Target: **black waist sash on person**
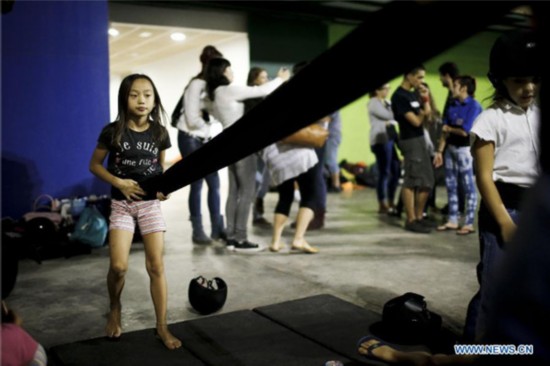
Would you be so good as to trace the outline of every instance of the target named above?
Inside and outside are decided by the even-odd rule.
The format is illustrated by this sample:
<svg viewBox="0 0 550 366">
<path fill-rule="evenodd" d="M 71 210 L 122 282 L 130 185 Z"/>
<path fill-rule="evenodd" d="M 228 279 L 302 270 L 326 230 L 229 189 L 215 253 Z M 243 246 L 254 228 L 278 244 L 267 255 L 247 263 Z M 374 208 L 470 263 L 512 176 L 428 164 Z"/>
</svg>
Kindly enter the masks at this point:
<svg viewBox="0 0 550 366">
<path fill-rule="evenodd" d="M 497 181 L 495 184 L 504 205 L 508 209 L 519 210 L 522 202 L 524 199 L 529 188 L 527 187 L 522 187 L 514 184 Z M 481 200 L 478 218 L 480 228 L 492 231 L 496 233 L 500 233 L 500 227 L 486 206 L 483 200 Z"/>
</svg>

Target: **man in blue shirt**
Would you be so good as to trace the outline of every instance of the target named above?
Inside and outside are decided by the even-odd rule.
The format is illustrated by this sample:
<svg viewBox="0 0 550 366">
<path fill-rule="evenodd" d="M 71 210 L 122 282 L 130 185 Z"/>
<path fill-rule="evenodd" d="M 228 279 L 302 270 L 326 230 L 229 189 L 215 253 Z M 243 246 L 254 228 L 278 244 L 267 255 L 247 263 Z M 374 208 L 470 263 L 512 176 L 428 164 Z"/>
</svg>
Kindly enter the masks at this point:
<svg viewBox="0 0 550 366">
<path fill-rule="evenodd" d="M 443 151 L 445 150 L 444 159 L 449 208 L 447 223 L 438 227 L 438 231 L 457 230 L 457 235 L 466 235 L 475 232 L 473 224 L 477 202 L 477 196 L 473 173 L 473 161 L 470 151 L 469 133 L 477 116 L 482 112 L 482 106 L 473 98 L 476 88 L 476 80 L 470 76 L 459 76 L 454 79 L 451 91 L 454 99 L 450 104 L 443 120 L 443 134 L 434 159 L 434 166 L 441 166 L 443 162 Z M 466 201 L 466 213 L 463 226 L 459 228 L 458 215 L 458 194 L 457 185 L 459 179 L 463 185 Z"/>
</svg>

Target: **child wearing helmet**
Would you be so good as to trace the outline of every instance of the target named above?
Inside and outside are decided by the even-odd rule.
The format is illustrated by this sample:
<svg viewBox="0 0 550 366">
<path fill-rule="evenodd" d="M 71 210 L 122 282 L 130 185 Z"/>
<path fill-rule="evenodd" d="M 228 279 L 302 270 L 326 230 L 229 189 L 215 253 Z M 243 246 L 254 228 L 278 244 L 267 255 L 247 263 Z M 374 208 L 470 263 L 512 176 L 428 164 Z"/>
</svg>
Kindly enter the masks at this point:
<svg viewBox="0 0 550 366">
<path fill-rule="evenodd" d="M 491 49 L 489 78 L 495 89 L 492 105 L 477 118 L 471 131 L 472 152 L 476 174 L 476 182 L 482 199 L 478 215 L 481 258 L 477 268 L 480 288 L 469 304 L 464 334 L 465 340 L 471 341 L 482 338 L 486 326 L 487 305 L 494 283 L 495 271 L 508 244 L 514 235 L 519 214 L 520 203 L 529 187 L 534 184 L 540 172 L 539 156 L 539 141 L 540 111 L 536 101 L 539 83 L 539 67 L 535 37 L 534 33 L 527 31 L 516 31 L 511 33 L 504 34 L 498 38 Z"/>
</svg>

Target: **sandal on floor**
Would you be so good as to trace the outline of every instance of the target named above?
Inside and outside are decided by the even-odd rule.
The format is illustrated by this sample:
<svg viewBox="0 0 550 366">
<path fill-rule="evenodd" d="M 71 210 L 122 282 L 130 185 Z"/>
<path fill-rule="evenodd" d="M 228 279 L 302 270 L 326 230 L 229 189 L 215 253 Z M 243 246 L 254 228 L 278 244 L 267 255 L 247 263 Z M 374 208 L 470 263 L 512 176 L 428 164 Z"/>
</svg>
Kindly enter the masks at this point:
<svg viewBox="0 0 550 366">
<path fill-rule="evenodd" d="M 437 231 L 444 231 L 457 230 L 459 229 L 458 225 L 454 227 L 449 225 L 449 223 L 446 223 L 446 224 L 438 226 L 437 229 Z"/>
<path fill-rule="evenodd" d="M 456 231 L 456 234 L 459 235 L 468 235 L 474 233 L 475 233 L 475 229 L 468 227 L 464 226 L 462 227 Z"/>
<path fill-rule="evenodd" d="M 374 355 L 373 352 L 376 348 L 383 346 L 388 346 L 388 344 L 377 337 L 376 337 L 372 335 L 368 335 L 359 339 L 357 343 L 357 351 L 363 356 L 367 358 L 370 358 L 379 360 L 379 358 Z M 363 347 L 362 344 L 371 340 L 375 340 L 379 343 L 374 343 L 367 347 Z M 366 349 L 367 353 L 365 354 L 359 352 L 360 347 Z"/>
</svg>

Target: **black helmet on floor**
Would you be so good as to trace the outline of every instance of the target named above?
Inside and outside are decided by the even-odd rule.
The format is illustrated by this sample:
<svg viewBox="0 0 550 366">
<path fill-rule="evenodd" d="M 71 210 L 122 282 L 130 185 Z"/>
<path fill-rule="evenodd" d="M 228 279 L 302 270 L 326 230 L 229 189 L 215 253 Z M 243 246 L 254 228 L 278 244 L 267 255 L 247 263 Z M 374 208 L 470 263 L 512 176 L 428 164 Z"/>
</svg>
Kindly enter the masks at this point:
<svg viewBox="0 0 550 366">
<path fill-rule="evenodd" d="M 502 34 L 495 42 L 490 52 L 488 76 L 494 87 L 505 77 L 513 77 L 539 76 L 541 71 L 539 52 L 536 39 L 536 35 L 534 32 L 525 30 L 518 30 Z"/>
<path fill-rule="evenodd" d="M 220 278 L 216 277 L 211 280 L 206 280 L 204 277 L 200 276 L 191 280 L 189 285 L 188 294 L 189 302 L 195 310 L 201 314 L 205 315 L 213 313 L 222 308 L 225 303 L 227 296 L 227 284 Z"/>
<path fill-rule="evenodd" d="M 441 327 L 442 320 L 440 316 L 428 310 L 423 296 L 412 292 L 408 292 L 385 303 L 383 310 L 382 320 L 384 325 L 391 333 L 395 333 L 405 339 L 413 341 L 422 341 L 438 332 Z"/>
</svg>

